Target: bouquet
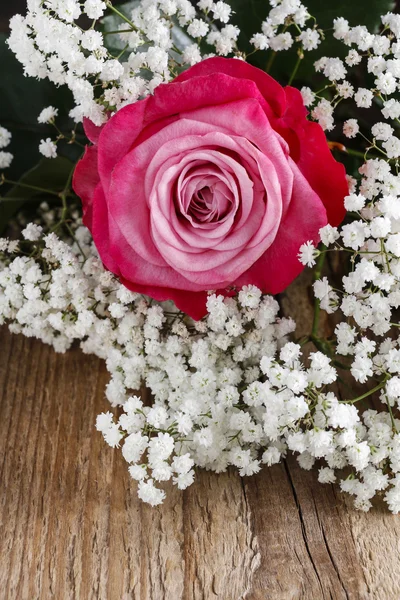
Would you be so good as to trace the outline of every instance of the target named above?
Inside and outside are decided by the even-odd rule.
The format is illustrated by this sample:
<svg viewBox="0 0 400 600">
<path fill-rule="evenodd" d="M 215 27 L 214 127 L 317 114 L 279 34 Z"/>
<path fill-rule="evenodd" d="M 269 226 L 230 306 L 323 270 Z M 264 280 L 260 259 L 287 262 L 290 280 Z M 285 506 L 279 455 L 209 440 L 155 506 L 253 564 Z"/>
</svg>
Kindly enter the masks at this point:
<svg viewBox="0 0 400 600">
<path fill-rule="evenodd" d="M 270 0 L 259 4 L 260 12 L 248 18 L 246 1 L 138 0 L 119 5 L 107 0 L 27 0 L 27 14 L 12 17 L 7 44 L 23 67 L 24 75 L 57 101 L 38 110 L 40 164 L 15 180 L 13 156 L 8 147 L 20 133 L 4 122 L 0 130 L 0 166 L 4 193 L 0 203 L 0 322 L 14 332 L 38 338 L 63 353 L 77 340 L 83 352 L 103 357 L 111 377 L 105 392 L 113 409 L 98 416 L 95 426 L 112 448 L 120 448 L 142 500 L 156 506 L 166 497 L 162 483 L 170 480 L 182 490 L 192 484 L 197 467 L 220 472 L 234 466 L 247 477 L 293 453 L 304 470 L 316 466 L 320 483 L 338 482 L 342 490 L 352 495 L 357 508 L 368 511 L 376 494 L 382 495 L 392 513 L 400 512 L 400 354 L 398 312 L 400 304 L 400 17 L 386 0 L 371 8 L 368 25 L 358 24 L 345 6 L 337 14 L 293 0 Z M 292 282 L 306 269 L 295 285 L 314 296 L 314 319 L 307 334 L 299 336 L 292 316 L 282 314 L 282 291 L 290 298 Z M 330 328 L 320 326 L 328 314 Z"/>
</svg>

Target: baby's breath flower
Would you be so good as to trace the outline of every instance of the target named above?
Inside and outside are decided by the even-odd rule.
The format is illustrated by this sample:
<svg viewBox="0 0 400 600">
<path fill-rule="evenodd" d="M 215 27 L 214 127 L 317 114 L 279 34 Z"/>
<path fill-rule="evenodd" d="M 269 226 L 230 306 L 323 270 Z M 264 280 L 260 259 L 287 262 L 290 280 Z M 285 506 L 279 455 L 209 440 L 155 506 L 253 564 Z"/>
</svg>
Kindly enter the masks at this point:
<svg viewBox="0 0 400 600">
<path fill-rule="evenodd" d="M 306 266 L 311 267 L 315 264 L 315 260 L 318 255 L 318 251 L 314 245 L 311 241 L 307 241 L 307 242 L 301 245 L 298 256 L 299 260 L 302 264 Z"/>
<path fill-rule="evenodd" d="M 42 139 L 39 146 L 39 150 L 42 155 L 48 158 L 56 158 L 57 156 L 57 147 L 55 143 L 50 139 L 52 138 L 47 138 L 46 140 Z"/>
<path fill-rule="evenodd" d="M 54 106 L 48 106 L 47 108 L 43 109 L 38 118 L 38 123 L 42 124 L 51 122 L 57 117 L 58 113 L 58 109 L 53 107 Z"/>
</svg>

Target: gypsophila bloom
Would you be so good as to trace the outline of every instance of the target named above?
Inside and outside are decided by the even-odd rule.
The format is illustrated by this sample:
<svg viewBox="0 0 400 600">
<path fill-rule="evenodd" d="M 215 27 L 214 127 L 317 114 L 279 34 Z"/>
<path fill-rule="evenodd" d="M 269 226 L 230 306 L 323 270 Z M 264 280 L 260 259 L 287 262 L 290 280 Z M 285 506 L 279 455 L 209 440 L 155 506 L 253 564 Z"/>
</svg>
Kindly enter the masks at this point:
<svg viewBox="0 0 400 600">
<path fill-rule="evenodd" d="M 310 106 L 315 100 L 315 96 L 311 89 L 308 87 L 302 87 L 301 90 L 302 97 L 304 102 L 305 106 Z"/>
<path fill-rule="evenodd" d="M 45 139 L 47 140 L 41 140 L 39 147 L 39 150 L 42 155 L 48 158 L 56 158 L 57 156 L 57 147 L 55 143 L 49 138 Z"/>
<path fill-rule="evenodd" d="M 58 109 L 53 107 L 54 106 L 48 106 L 47 108 L 43 109 L 39 116 L 38 117 L 38 123 L 42 124 L 51 122 L 57 117 L 58 113 Z"/>
<path fill-rule="evenodd" d="M 352 194 L 348 196 L 346 196 L 344 201 L 346 210 L 351 211 L 360 211 L 365 205 L 366 199 L 360 194 Z"/>
<path fill-rule="evenodd" d="M 343 128 L 343 132 L 346 137 L 350 138 L 354 138 L 359 132 L 359 128 L 358 123 L 356 119 L 349 119 L 344 123 Z"/>
<path fill-rule="evenodd" d="M 39 240 L 43 232 L 43 230 L 42 226 L 33 223 L 29 223 L 25 229 L 22 232 L 23 237 L 27 240 L 31 241 L 35 241 Z"/>
<path fill-rule="evenodd" d="M 13 159 L 13 155 L 12 154 L 8 152 L 0 151 L 0 169 L 5 169 L 9 167 L 10 166 Z"/>
<path fill-rule="evenodd" d="M 84 9 L 87 15 L 91 19 L 98 19 L 102 17 L 106 8 L 106 3 L 100 0 L 85 0 L 84 5 Z"/>
<path fill-rule="evenodd" d="M 310 267 L 315 265 L 315 259 L 318 254 L 315 247 L 311 241 L 308 241 L 300 247 L 298 258 L 301 263 Z"/>
<path fill-rule="evenodd" d="M 371 132 L 374 137 L 378 140 L 387 141 L 392 135 L 394 130 L 393 129 L 389 124 L 381 122 L 374 124 L 371 129 Z"/>
<path fill-rule="evenodd" d="M 8 130 L 3 127 L 0 126 L 0 149 L 4 148 L 8 146 L 11 140 L 12 135 L 11 134 Z"/>
<path fill-rule="evenodd" d="M 308 51 L 316 49 L 319 45 L 321 41 L 318 31 L 308 28 L 301 33 L 298 37 L 298 39 L 302 44 L 303 49 Z"/>
<path fill-rule="evenodd" d="M 363 108 L 368 108 L 372 105 L 373 93 L 369 90 L 365 88 L 359 88 L 355 94 L 354 97 L 357 106 Z"/>
</svg>

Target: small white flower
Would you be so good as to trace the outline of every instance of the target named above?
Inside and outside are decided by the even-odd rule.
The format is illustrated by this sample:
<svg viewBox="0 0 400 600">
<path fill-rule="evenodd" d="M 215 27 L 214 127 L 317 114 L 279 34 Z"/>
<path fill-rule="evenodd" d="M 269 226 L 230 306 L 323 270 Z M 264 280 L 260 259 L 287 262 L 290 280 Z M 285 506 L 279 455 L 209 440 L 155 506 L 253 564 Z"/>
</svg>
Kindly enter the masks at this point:
<svg viewBox="0 0 400 600">
<path fill-rule="evenodd" d="M 96 429 L 101 432 L 103 433 L 109 429 L 113 423 L 113 415 L 110 411 L 105 413 L 101 413 L 101 414 L 97 416 L 96 425 Z"/>
<path fill-rule="evenodd" d="M 386 95 L 392 94 L 396 91 L 397 87 L 397 83 L 396 78 L 389 72 L 379 74 L 379 75 L 375 81 L 375 85 L 380 92 Z"/>
<path fill-rule="evenodd" d="M 320 229 L 319 234 L 321 238 L 322 243 L 326 246 L 328 246 L 332 244 L 339 239 L 340 235 L 337 229 L 328 224 L 329 225 L 327 225 Z"/>
<path fill-rule="evenodd" d="M 214 18 L 219 20 L 224 23 L 228 23 L 231 13 L 231 7 L 226 3 L 220 0 L 214 4 L 213 5 L 211 9 L 213 13 Z"/>
<path fill-rule="evenodd" d="M 300 91 L 304 102 L 305 106 L 309 106 L 313 104 L 315 97 L 314 92 L 308 87 L 302 87 Z"/>
<path fill-rule="evenodd" d="M 309 28 L 302 31 L 300 35 L 298 36 L 298 40 L 302 43 L 303 49 L 308 51 L 313 50 L 317 48 L 321 42 L 320 36 L 318 32 L 314 29 Z"/>
<path fill-rule="evenodd" d="M 250 308 L 255 308 L 259 305 L 261 297 L 261 291 L 256 286 L 252 285 L 243 286 L 243 287 L 239 294 L 239 302 L 244 306 Z"/>
<path fill-rule="evenodd" d="M 138 488 L 138 497 L 143 501 L 151 505 L 152 506 L 156 506 L 162 503 L 165 498 L 165 491 L 154 486 L 154 482 L 151 478 L 146 481 L 144 480 L 139 481 Z"/>
<path fill-rule="evenodd" d="M 347 211 L 360 211 L 365 205 L 366 200 L 365 197 L 360 194 L 352 194 L 350 195 L 345 197 L 344 202 L 345 207 Z"/>
<path fill-rule="evenodd" d="M 12 135 L 11 134 L 8 130 L 3 127 L 0 126 L 0 149 L 4 148 L 8 146 L 11 140 Z"/>
<path fill-rule="evenodd" d="M 349 29 L 349 24 L 347 20 L 341 17 L 337 18 L 335 18 L 333 22 L 334 28 L 334 37 L 339 40 L 343 40 L 348 33 L 350 28 Z"/>
<path fill-rule="evenodd" d="M 268 465 L 269 466 L 273 466 L 271 465 L 276 464 L 280 461 L 281 455 L 280 451 L 275 446 L 271 446 L 263 453 L 262 457 L 262 461 L 263 463 Z"/>
<path fill-rule="evenodd" d="M 58 114 L 58 109 L 53 107 L 54 106 L 48 106 L 47 108 L 43 109 L 39 116 L 38 117 L 38 123 L 43 124 L 52 122 L 57 116 Z"/>
<path fill-rule="evenodd" d="M 29 223 L 26 227 L 22 232 L 23 237 L 27 240 L 31 241 L 35 241 L 39 240 L 43 232 L 43 230 L 42 226 L 33 223 Z"/>
<path fill-rule="evenodd" d="M 9 168 L 13 159 L 14 158 L 12 154 L 8 152 L 0 151 L 0 169 L 4 169 Z"/>
<path fill-rule="evenodd" d="M 369 90 L 365 88 L 359 88 L 355 94 L 354 97 L 357 106 L 361 108 L 368 108 L 372 105 L 373 93 Z"/>
<path fill-rule="evenodd" d="M 103 15 L 106 9 L 106 3 L 100 0 L 85 0 L 84 5 L 84 10 L 90 19 L 100 19 Z"/>
<path fill-rule="evenodd" d="M 372 126 L 371 131 L 372 135 L 378 140 L 387 141 L 392 135 L 394 130 L 393 129 L 389 124 L 381 122 L 379 122 Z"/>
<path fill-rule="evenodd" d="M 319 469 L 318 480 L 321 483 L 335 483 L 336 479 L 335 475 L 334 470 L 327 467 L 322 467 Z"/>
<path fill-rule="evenodd" d="M 343 126 L 343 132 L 346 137 L 350 138 L 354 138 L 359 132 L 359 127 L 358 123 L 356 119 L 350 119 L 346 121 L 345 122 Z"/>
<path fill-rule="evenodd" d="M 47 158 L 56 158 L 57 156 L 57 147 L 55 143 L 49 138 L 45 140 L 42 139 L 39 146 L 39 150 L 41 154 Z"/>
<path fill-rule="evenodd" d="M 362 59 L 362 57 L 355 49 L 351 49 L 348 54 L 345 60 L 346 63 L 350 66 L 354 66 L 360 63 Z"/>
<path fill-rule="evenodd" d="M 311 241 L 307 241 L 307 242 L 301 245 L 299 251 L 298 258 L 301 263 L 305 266 L 311 267 L 317 264 L 315 260 L 319 253 Z"/>
<path fill-rule="evenodd" d="M 257 33 L 250 39 L 250 43 L 254 45 L 255 48 L 261 50 L 265 50 L 269 48 L 269 40 L 267 36 L 261 33 Z"/>
<path fill-rule="evenodd" d="M 286 33 L 281 33 L 277 35 L 269 40 L 270 47 L 275 51 L 279 51 L 288 50 L 292 46 L 294 41 L 293 38 L 289 32 L 284 32 Z"/>
</svg>

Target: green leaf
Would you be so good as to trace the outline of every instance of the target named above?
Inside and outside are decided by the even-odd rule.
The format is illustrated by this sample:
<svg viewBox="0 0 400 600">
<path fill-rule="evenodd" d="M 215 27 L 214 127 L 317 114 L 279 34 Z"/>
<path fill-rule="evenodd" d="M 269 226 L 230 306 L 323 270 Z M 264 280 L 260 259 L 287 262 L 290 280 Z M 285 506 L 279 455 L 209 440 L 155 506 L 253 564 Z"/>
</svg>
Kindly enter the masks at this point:
<svg viewBox="0 0 400 600">
<path fill-rule="evenodd" d="M 36 166 L 25 173 L 20 179 L 18 183 L 23 185 L 16 185 L 6 193 L 4 197 L 0 197 L 0 235 L 2 234 L 11 218 L 29 201 L 33 201 L 39 203 L 52 197 L 57 197 L 53 194 L 63 191 L 74 165 L 67 159 L 63 157 L 58 157 L 54 159 L 42 159 Z"/>
</svg>

